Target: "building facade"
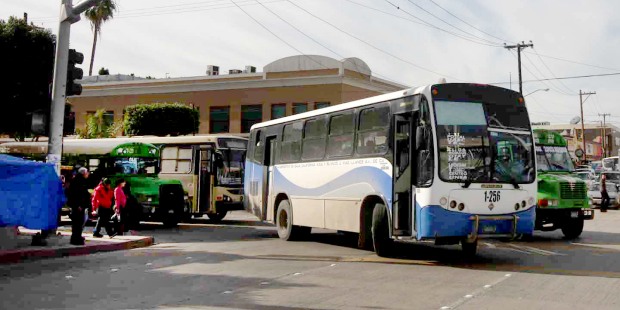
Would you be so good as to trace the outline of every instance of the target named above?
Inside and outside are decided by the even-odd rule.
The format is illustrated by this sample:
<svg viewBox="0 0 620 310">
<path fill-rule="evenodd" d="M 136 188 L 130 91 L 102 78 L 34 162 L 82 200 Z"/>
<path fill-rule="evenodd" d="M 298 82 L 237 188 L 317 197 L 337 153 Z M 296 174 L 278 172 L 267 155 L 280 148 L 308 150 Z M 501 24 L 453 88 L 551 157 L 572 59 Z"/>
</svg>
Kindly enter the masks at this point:
<svg viewBox="0 0 620 310">
<path fill-rule="evenodd" d="M 163 102 L 177 102 L 189 105 L 199 110 L 200 116 L 199 133 L 247 133 L 254 123 L 273 119 L 407 88 L 407 86 L 374 77 L 366 63 L 358 58 L 349 58 L 338 60 L 322 56 L 301 55 L 288 57 L 277 60 L 265 66 L 262 72 L 255 72 L 255 67 L 246 67 L 246 70 L 230 70 L 228 75 L 220 75 L 218 66 L 210 66 L 205 76 L 180 78 L 150 79 L 120 78 L 99 80 L 88 77 L 82 81 L 83 91 L 81 95 L 68 98 L 76 117 L 76 128 L 83 128 L 88 115 L 105 108 L 107 121 L 118 121 L 123 118 L 124 108 L 130 105 Z"/>
</svg>

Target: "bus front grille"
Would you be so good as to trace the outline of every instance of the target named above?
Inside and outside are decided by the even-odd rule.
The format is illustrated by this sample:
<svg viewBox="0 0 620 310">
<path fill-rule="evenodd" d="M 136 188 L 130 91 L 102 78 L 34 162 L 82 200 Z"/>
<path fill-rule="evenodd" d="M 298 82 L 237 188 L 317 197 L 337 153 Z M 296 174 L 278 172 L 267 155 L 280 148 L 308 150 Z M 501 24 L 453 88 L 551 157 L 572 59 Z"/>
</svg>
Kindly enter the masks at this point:
<svg viewBox="0 0 620 310">
<path fill-rule="evenodd" d="M 560 199 L 582 199 L 586 198 L 587 192 L 586 193 L 585 183 L 582 182 L 576 183 L 560 182 Z"/>
</svg>

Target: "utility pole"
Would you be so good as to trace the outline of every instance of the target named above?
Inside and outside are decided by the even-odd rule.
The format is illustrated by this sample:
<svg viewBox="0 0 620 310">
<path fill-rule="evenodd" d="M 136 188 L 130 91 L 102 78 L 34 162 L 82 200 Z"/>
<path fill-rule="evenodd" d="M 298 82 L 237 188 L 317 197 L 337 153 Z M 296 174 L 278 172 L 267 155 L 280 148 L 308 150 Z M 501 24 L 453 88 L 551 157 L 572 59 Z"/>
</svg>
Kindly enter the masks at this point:
<svg viewBox="0 0 620 310">
<path fill-rule="evenodd" d="M 533 44 L 531 40 L 529 44 L 525 44 L 522 40 L 522 42 L 517 44 L 518 45 L 506 45 L 504 42 L 504 47 L 508 49 L 512 49 L 515 48 L 517 49 L 518 61 L 518 65 L 519 85 L 519 91 L 522 95 L 522 83 L 521 62 L 521 58 L 520 53 L 521 55 L 521 50 L 527 47 L 533 47 Z"/>
<path fill-rule="evenodd" d="M 63 133 L 66 98 L 67 75 L 69 59 L 70 27 L 74 23 L 80 21 L 80 14 L 89 8 L 97 4 L 103 0 L 85 0 L 73 7 L 72 0 L 61 0 L 59 24 L 56 46 L 56 53 L 54 65 L 54 76 L 52 86 L 52 98 L 50 114 L 48 150 L 46 162 L 54 164 L 55 170 L 60 179 L 61 172 L 60 169 L 62 155 Z M 40 239 L 33 238 L 33 245 L 45 245 L 47 236 L 56 234 L 56 229 L 50 230 L 42 230 Z"/>
<path fill-rule="evenodd" d="M 595 92 L 582 92 L 580 89 L 579 93 L 580 97 L 581 121 L 581 125 L 582 129 L 581 135 L 583 150 L 584 157 L 582 161 L 583 164 L 585 164 L 587 157 L 586 147 L 585 138 L 585 129 L 583 115 L 583 103 L 588 99 L 590 95 L 595 94 L 597 93 Z M 584 101 L 582 98 L 583 94 L 588 96 Z"/>
<path fill-rule="evenodd" d="M 46 161 L 54 164 L 56 171 L 60 178 L 60 168 L 62 149 L 64 118 L 66 98 L 67 70 L 69 58 L 70 29 L 72 24 L 80 20 L 80 14 L 89 8 L 97 4 L 103 0 L 86 0 L 73 7 L 72 0 L 61 0 L 61 4 L 60 17 L 56 47 L 56 55 L 54 67 L 54 77 L 52 87 L 52 100 L 50 113 L 50 117 L 48 151 Z"/>
<path fill-rule="evenodd" d="M 607 147 L 606 140 L 606 116 L 610 116 L 610 114 L 608 113 L 599 114 L 598 115 L 603 117 L 602 135 L 602 139 L 603 157 L 608 157 Z"/>
</svg>

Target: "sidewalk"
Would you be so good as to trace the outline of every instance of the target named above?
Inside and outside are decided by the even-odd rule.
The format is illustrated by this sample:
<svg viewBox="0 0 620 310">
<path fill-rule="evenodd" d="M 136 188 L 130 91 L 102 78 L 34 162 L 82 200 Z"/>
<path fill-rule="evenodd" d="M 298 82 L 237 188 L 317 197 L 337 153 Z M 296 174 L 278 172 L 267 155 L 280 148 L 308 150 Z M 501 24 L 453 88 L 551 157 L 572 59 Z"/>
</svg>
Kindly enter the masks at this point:
<svg viewBox="0 0 620 310">
<path fill-rule="evenodd" d="M 0 264 L 15 263 L 40 259 L 93 254 L 99 252 L 116 251 L 151 246 L 154 242 L 154 237 L 133 235 L 128 234 L 121 236 L 117 236 L 111 239 L 107 236 L 100 238 L 93 238 L 92 233 L 87 230 L 83 235 L 85 238 L 85 245 L 77 246 L 70 244 L 70 231 L 58 229 L 60 235 L 47 237 L 47 246 L 31 246 L 32 236 L 39 231 L 26 229 L 27 228 L 19 227 L 19 234 L 11 236 L 10 242 L 3 242 L 4 247 L 0 249 Z M 6 238 L 6 236 L 0 236 L 0 238 Z"/>
</svg>

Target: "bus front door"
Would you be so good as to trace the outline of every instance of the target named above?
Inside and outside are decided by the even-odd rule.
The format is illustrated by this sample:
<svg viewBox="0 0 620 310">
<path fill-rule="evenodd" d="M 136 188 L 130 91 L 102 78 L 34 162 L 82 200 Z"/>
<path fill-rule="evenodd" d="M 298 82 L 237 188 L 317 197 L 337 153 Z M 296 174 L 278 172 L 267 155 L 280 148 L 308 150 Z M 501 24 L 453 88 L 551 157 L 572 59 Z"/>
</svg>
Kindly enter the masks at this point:
<svg viewBox="0 0 620 310">
<path fill-rule="evenodd" d="M 272 205 L 274 197 L 273 192 L 273 174 L 275 153 L 276 137 L 274 136 L 267 136 L 266 139 L 264 159 L 263 182 L 264 185 L 262 195 L 262 207 L 261 220 L 265 220 L 268 218 L 274 218 L 274 214 L 268 214 L 268 210 L 272 212 L 275 207 L 270 209 L 269 206 Z"/>
<path fill-rule="evenodd" d="M 194 195 L 197 208 L 196 212 L 200 214 L 205 214 L 210 209 L 212 209 L 212 188 L 213 178 L 211 161 L 212 153 L 212 147 L 208 145 L 198 145 L 194 147 L 194 154 L 195 164 L 194 168 L 195 182 L 195 190 Z"/>
<path fill-rule="evenodd" d="M 394 167 L 393 175 L 392 236 L 412 236 L 414 218 L 413 211 L 413 201 L 415 201 L 415 191 L 412 183 L 413 177 L 413 173 L 412 164 L 413 160 L 412 151 L 413 140 L 412 129 L 413 127 L 412 116 L 409 112 L 405 114 L 398 114 L 393 116 L 394 139 L 393 143 L 394 147 L 393 157 Z"/>
</svg>

